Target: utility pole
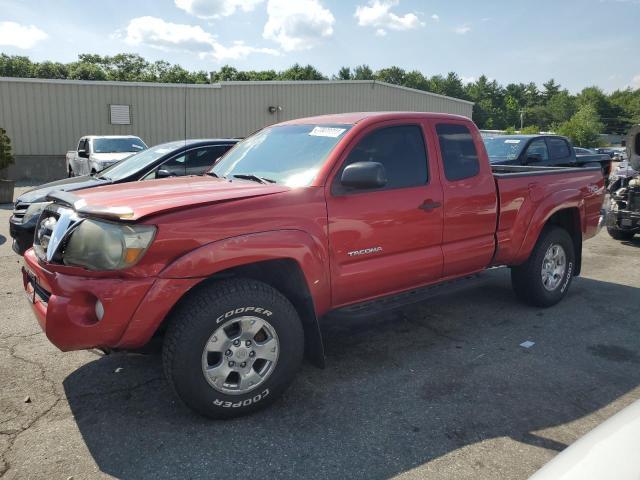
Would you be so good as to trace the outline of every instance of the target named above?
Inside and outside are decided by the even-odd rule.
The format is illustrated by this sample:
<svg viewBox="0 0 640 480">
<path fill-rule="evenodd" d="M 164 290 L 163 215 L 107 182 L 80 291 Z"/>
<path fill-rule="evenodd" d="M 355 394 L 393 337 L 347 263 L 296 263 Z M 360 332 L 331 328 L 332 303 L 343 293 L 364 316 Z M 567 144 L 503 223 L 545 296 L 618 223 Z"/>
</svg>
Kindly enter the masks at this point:
<svg viewBox="0 0 640 480">
<path fill-rule="evenodd" d="M 521 109 L 520 112 L 520 132 L 522 132 L 523 128 L 523 122 L 525 110 L 523 109 Z"/>
</svg>

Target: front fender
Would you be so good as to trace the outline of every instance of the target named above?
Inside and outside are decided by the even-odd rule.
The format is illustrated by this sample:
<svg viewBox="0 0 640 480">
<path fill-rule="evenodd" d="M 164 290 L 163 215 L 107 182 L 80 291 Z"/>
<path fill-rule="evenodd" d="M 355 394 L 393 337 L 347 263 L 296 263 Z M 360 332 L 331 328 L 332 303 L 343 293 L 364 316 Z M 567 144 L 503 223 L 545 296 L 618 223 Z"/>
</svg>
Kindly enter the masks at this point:
<svg viewBox="0 0 640 480">
<path fill-rule="evenodd" d="M 321 243 L 306 232 L 290 229 L 285 230 L 269 231 L 232 237 L 207 244 L 180 257 L 163 269 L 159 274 L 159 278 L 206 278 L 228 269 L 264 261 L 282 259 L 292 259 L 297 262 L 305 278 L 314 306 L 316 315 L 321 316 L 330 309 L 330 286 L 328 269 L 329 261 L 326 249 Z"/>
</svg>

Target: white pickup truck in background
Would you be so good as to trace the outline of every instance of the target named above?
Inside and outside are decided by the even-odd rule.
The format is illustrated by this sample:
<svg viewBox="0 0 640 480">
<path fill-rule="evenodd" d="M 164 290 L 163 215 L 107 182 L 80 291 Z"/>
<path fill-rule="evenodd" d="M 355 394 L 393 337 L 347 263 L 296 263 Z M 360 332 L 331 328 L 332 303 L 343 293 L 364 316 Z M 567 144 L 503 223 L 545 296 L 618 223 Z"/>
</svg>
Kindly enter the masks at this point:
<svg viewBox="0 0 640 480">
<path fill-rule="evenodd" d="M 85 136 L 80 139 L 76 150 L 68 151 L 66 155 L 66 167 L 68 176 L 87 175 L 98 172 L 115 163 L 134 154 L 147 149 L 147 145 L 138 137 L 134 136 Z"/>
</svg>

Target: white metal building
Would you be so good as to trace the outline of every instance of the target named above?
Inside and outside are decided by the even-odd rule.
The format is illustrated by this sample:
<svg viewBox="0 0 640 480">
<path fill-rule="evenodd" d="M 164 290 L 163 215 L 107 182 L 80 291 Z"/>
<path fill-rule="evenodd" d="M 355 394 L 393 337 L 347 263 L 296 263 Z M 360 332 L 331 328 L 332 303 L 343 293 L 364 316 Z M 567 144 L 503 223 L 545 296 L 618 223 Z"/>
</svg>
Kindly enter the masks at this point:
<svg viewBox="0 0 640 480">
<path fill-rule="evenodd" d="M 264 126 L 286 120 L 313 115 L 354 111 L 428 111 L 453 113 L 471 117 L 473 103 L 467 101 L 376 81 L 301 81 L 229 82 L 207 85 L 199 85 L 0 78 L 0 127 L 5 128 L 12 141 L 16 162 L 9 170 L 9 178 L 20 179 L 47 180 L 64 176 L 64 156 L 67 150 L 73 149 L 81 135 L 130 134 L 140 136 L 149 146 L 172 140 L 187 138 L 243 137 Z"/>
</svg>

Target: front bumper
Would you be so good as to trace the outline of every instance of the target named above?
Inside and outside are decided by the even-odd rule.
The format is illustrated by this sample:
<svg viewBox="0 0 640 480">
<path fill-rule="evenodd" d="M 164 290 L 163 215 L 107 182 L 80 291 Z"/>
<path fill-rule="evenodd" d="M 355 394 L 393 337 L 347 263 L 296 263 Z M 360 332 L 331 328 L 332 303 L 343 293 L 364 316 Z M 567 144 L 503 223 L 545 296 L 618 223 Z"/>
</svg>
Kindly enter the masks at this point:
<svg viewBox="0 0 640 480">
<path fill-rule="evenodd" d="M 23 283 L 26 296 L 41 327 L 51 342 L 63 351 L 76 350 L 99 347 L 130 349 L 142 347 L 150 339 L 173 306 L 200 279 L 162 279 L 154 277 L 143 278 L 97 277 L 73 275 L 50 271 L 39 262 L 32 249 L 24 254 Z M 102 304 L 104 313 L 100 319 L 96 310 L 97 300 Z"/>
<path fill-rule="evenodd" d="M 619 210 L 615 211 L 609 210 L 606 217 L 606 225 L 611 228 L 626 231 L 635 231 L 640 230 L 640 212 L 625 210 Z"/>
<path fill-rule="evenodd" d="M 12 216 L 9 221 L 10 229 L 10 234 L 13 239 L 12 249 L 18 254 L 23 255 L 33 245 L 33 241 L 35 229 L 37 223 L 38 217 L 36 216 L 32 218 L 26 223 L 22 223 L 22 219 L 16 219 Z"/>
</svg>

